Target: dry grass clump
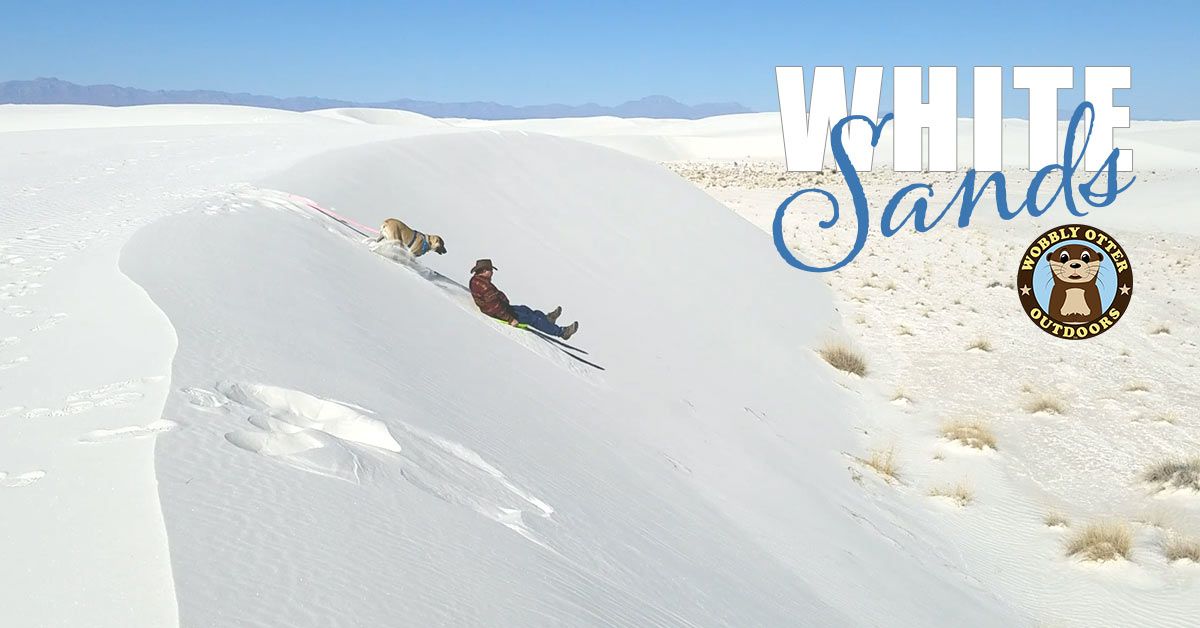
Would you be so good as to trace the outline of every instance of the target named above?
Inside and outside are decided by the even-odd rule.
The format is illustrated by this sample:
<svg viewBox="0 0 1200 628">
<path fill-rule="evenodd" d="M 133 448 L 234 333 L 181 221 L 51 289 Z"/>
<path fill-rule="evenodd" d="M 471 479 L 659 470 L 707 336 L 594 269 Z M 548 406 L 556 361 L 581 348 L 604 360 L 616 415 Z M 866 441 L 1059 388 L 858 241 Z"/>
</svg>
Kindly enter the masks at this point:
<svg viewBox="0 0 1200 628">
<path fill-rule="evenodd" d="M 942 426 L 942 436 L 948 440 L 977 449 L 997 449 L 995 436 L 986 425 L 980 422 L 953 422 Z"/>
<path fill-rule="evenodd" d="M 866 360 L 862 354 L 855 351 L 845 344 L 837 342 L 832 342 L 820 348 L 819 353 L 824 360 L 836 369 L 860 376 L 865 376 L 867 372 Z"/>
<path fill-rule="evenodd" d="M 1084 560 L 1093 561 L 1127 560 L 1131 559 L 1132 541 L 1132 533 L 1129 527 L 1123 523 L 1106 522 L 1089 525 L 1077 533 L 1067 543 L 1067 555 L 1073 557 L 1078 556 Z"/>
<path fill-rule="evenodd" d="M 1048 527 L 1069 527 L 1069 519 L 1062 513 L 1056 511 L 1048 512 L 1043 519 L 1044 524 Z"/>
<path fill-rule="evenodd" d="M 1061 414 L 1065 413 L 1065 406 L 1059 398 L 1049 393 L 1039 393 L 1025 403 L 1025 410 L 1030 413 L 1035 414 L 1041 412 L 1052 414 Z"/>
<path fill-rule="evenodd" d="M 1150 392 L 1150 383 L 1139 381 L 1133 381 L 1126 385 L 1124 390 L 1127 392 Z"/>
<path fill-rule="evenodd" d="M 970 344 L 967 348 L 967 350 L 978 350 L 986 352 L 992 351 L 992 344 L 986 339 L 977 339 Z"/>
<path fill-rule="evenodd" d="M 965 506 L 971 503 L 974 498 L 974 493 L 972 488 L 965 482 L 960 482 L 953 485 L 947 486 L 936 487 L 929 492 L 930 496 L 947 498 L 953 501 L 959 506 Z"/>
<path fill-rule="evenodd" d="M 1155 416 L 1154 420 L 1167 423 L 1173 425 L 1177 424 L 1179 419 L 1178 414 L 1173 411 L 1169 410 Z"/>
<path fill-rule="evenodd" d="M 1163 542 L 1162 549 L 1164 555 L 1168 562 L 1173 562 L 1181 560 L 1188 560 L 1196 563 L 1200 563 L 1200 541 L 1194 539 L 1172 534 Z"/>
<path fill-rule="evenodd" d="M 865 459 L 859 459 L 862 463 L 871 468 L 884 477 L 889 481 L 899 481 L 899 469 L 893 448 L 889 448 L 871 451 L 869 457 Z"/>
<path fill-rule="evenodd" d="M 1200 457 L 1188 460 L 1171 459 L 1160 462 L 1147 469 L 1143 474 L 1143 480 L 1164 489 L 1172 488 L 1179 489 L 1189 489 L 1200 492 Z"/>
</svg>

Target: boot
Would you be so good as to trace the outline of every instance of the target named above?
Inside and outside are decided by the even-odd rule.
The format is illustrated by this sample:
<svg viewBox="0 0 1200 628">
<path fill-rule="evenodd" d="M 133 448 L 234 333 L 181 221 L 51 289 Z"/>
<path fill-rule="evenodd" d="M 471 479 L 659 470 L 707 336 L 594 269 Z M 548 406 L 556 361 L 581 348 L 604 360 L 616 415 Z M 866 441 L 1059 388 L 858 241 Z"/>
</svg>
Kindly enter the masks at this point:
<svg viewBox="0 0 1200 628">
<path fill-rule="evenodd" d="M 562 313 L 562 306 L 557 306 L 554 310 L 546 314 L 546 318 L 555 324 L 559 317 Z"/>
<path fill-rule="evenodd" d="M 578 331 L 579 325 L 578 320 L 570 325 L 563 328 L 563 331 L 561 337 L 564 341 L 568 339 Z"/>
</svg>

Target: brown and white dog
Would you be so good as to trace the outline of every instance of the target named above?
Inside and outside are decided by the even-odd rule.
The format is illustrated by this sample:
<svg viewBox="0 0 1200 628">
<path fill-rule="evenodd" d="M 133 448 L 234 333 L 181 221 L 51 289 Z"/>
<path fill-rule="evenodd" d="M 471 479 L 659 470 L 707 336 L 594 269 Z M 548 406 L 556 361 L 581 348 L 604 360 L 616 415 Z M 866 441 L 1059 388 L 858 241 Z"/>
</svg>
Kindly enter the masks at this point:
<svg viewBox="0 0 1200 628">
<path fill-rule="evenodd" d="M 432 250 L 440 254 L 446 254 L 446 249 L 443 238 L 437 235 L 427 235 L 411 228 L 401 221 L 389 218 L 381 226 L 379 236 L 375 237 L 376 242 L 385 240 L 395 241 L 406 247 L 414 257 L 418 257 Z"/>
</svg>

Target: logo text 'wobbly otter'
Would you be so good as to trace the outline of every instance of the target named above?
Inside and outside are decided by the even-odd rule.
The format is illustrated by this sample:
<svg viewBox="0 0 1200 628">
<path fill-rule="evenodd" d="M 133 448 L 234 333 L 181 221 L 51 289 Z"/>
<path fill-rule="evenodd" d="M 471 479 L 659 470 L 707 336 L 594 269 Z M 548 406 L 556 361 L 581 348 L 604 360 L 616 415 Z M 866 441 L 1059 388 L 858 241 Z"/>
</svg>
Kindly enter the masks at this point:
<svg viewBox="0 0 1200 628">
<path fill-rule="evenodd" d="M 1034 242 L 1027 251 L 1022 262 L 1022 270 L 1032 270 L 1038 259 L 1046 249 L 1063 240 L 1078 238 L 1081 227 L 1076 225 L 1060 227 L 1048 232 Z M 1084 233 L 1087 240 L 1095 243 L 1108 252 L 1113 259 L 1118 273 L 1123 271 L 1130 265 L 1119 245 L 1105 234 L 1089 227 Z"/>
<path fill-rule="evenodd" d="M 991 188 L 998 216 L 1008 221 L 1025 211 L 1036 217 L 1048 211 L 1060 197 L 1072 216 L 1087 216 L 1086 206 L 1103 207 L 1112 204 L 1137 178 L 1119 184 L 1118 173 L 1132 170 L 1132 152 L 1113 147 L 1113 129 L 1129 126 L 1129 108 L 1113 106 L 1112 91 L 1130 87 L 1130 67 L 1085 68 L 1085 101 L 1078 105 L 1070 119 L 1062 151 L 1059 155 L 1058 90 L 1072 87 L 1072 67 L 1014 67 L 1013 86 L 1029 91 L 1029 168 L 1036 171 L 1020 205 L 1010 211 L 1002 165 L 1001 68 L 975 68 L 973 137 L 974 165 L 940 211 L 931 215 L 930 206 L 935 191 L 931 184 L 914 183 L 898 189 L 879 214 L 879 232 L 890 238 L 910 222 L 917 233 L 930 230 L 952 211 L 957 211 L 959 228 L 968 226 L 975 209 Z M 956 171 L 958 129 L 956 68 L 929 68 L 928 85 L 922 83 L 922 67 L 895 68 L 893 112 L 878 117 L 883 68 L 858 68 L 848 116 L 843 68 L 817 68 L 811 96 L 812 108 L 807 108 L 803 68 L 781 67 L 777 69 L 787 168 L 791 171 L 821 170 L 829 147 L 853 201 L 856 232 L 854 244 L 841 260 L 822 267 L 799 259 L 784 241 L 783 221 L 792 203 L 812 193 L 829 206 L 831 216 L 818 224 L 823 229 L 833 228 L 842 216 L 837 197 L 822 188 L 805 188 L 790 195 L 778 206 L 773 223 L 773 239 L 780 256 L 793 267 L 812 272 L 833 271 L 851 262 L 866 245 L 872 213 L 858 171 L 869 170 L 885 127 L 892 122 L 894 171 L 918 171 L 923 166 L 922 137 L 928 134 L 928 171 Z M 1094 171 L 1088 180 L 1075 184 L 1075 175 Z M 977 169 L 991 172 L 977 186 Z M 1048 176 L 1058 174 L 1053 184 L 1047 184 Z M 922 95 L 922 86 L 927 87 L 928 101 Z"/>
</svg>

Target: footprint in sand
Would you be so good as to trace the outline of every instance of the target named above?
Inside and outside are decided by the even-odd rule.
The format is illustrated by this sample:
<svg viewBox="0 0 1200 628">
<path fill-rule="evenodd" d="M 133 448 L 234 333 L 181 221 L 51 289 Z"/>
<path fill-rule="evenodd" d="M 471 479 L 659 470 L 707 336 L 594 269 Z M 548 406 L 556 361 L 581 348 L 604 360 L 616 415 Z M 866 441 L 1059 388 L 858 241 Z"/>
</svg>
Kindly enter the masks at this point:
<svg viewBox="0 0 1200 628">
<path fill-rule="evenodd" d="M 90 403 L 94 407 L 111 407 L 125 405 L 135 402 L 143 398 L 144 394 L 136 390 L 140 384 L 154 381 L 154 378 L 143 378 L 139 380 L 125 380 L 105 385 L 92 389 L 85 389 L 71 394 L 66 397 L 66 401 L 70 404 L 85 404 Z"/>
<path fill-rule="evenodd" d="M 179 390 L 186 396 L 189 404 L 200 409 L 208 411 L 212 411 L 228 403 L 223 397 L 216 393 L 204 389 L 193 387 L 186 387 Z"/>
<path fill-rule="evenodd" d="M 6 314 L 15 318 L 23 318 L 32 314 L 33 310 L 24 306 L 14 305 L 4 307 L 2 311 Z"/>
<path fill-rule="evenodd" d="M 13 475 L 9 475 L 4 472 L 0 472 L 0 488 L 16 488 L 28 486 L 36 482 L 45 476 L 45 472 L 40 470 L 35 470 Z"/>
<path fill-rule="evenodd" d="M 137 402 L 145 396 L 139 392 L 125 392 L 110 395 L 102 398 L 96 402 L 96 407 L 113 407 L 127 405 Z"/>
<path fill-rule="evenodd" d="M 25 356 L 20 356 L 6 361 L 0 362 L 0 371 L 7 370 L 29 361 L 29 357 Z"/>
<path fill-rule="evenodd" d="M 60 411 L 55 412 L 55 415 L 70 415 L 79 414 L 93 409 L 97 406 L 94 402 L 88 401 L 75 401 L 67 403 Z"/>
<path fill-rule="evenodd" d="M 56 326 L 69 315 L 62 313 L 56 313 L 47 318 L 41 323 L 30 330 L 36 332 L 47 330 Z"/>
<path fill-rule="evenodd" d="M 174 430 L 179 425 L 172 420 L 160 419 L 143 426 L 127 426 L 114 429 L 98 429 L 82 435 L 79 439 L 80 443 L 95 444 L 153 436 Z"/>
<path fill-rule="evenodd" d="M 668 455 L 663 454 L 664 459 L 677 471 L 683 472 L 688 475 L 692 475 L 692 470 L 686 465 Z"/>
<path fill-rule="evenodd" d="M 6 284 L 0 287 L 0 299 L 10 299 L 32 295 L 43 285 L 39 283 L 23 281 L 19 281 Z"/>
</svg>

